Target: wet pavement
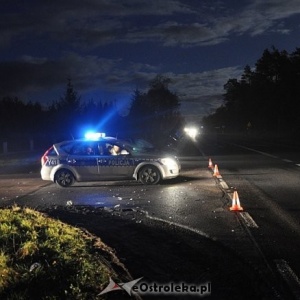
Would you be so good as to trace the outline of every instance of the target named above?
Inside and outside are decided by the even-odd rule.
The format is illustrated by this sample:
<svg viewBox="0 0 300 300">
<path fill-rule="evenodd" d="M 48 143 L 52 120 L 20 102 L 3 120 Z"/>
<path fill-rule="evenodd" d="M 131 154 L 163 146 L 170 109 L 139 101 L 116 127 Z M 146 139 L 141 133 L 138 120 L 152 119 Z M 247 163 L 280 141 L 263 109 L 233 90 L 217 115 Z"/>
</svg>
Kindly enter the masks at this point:
<svg viewBox="0 0 300 300">
<path fill-rule="evenodd" d="M 195 299 L 202 297 L 209 299 L 289 299 L 277 293 L 281 290 L 280 284 L 263 268 L 257 270 L 257 263 L 253 263 L 249 257 L 242 254 L 240 249 L 235 250 L 225 245 L 229 242 L 227 228 L 224 228 L 224 239 L 228 240 L 225 244 L 220 240 L 213 239 L 201 232 L 158 219 L 150 218 L 142 211 L 127 209 L 107 209 L 102 207 L 80 206 L 61 206 L 57 205 L 42 209 L 50 216 L 70 224 L 84 229 L 99 237 L 108 245 L 115 250 L 116 255 L 124 264 L 134 279 L 143 277 L 136 286 L 144 289 L 155 284 L 162 286 L 160 294 L 153 292 L 142 295 L 142 299 Z M 22 174 L 0 174 L 0 195 L 1 205 L 4 206 L 14 200 L 24 199 L 50 183 L 41 180 L 38 173 L 34 169 Z M 167 287 L 171 284 L 189 285 L 189 289 L 184 289 L 182 293 L 176 291 L 171 295 Z M 118 293 L 118 299 L 128 299 L 132 298 L 127 292 L 118 290 L 110 293 L 112 297 Z M 221 207 L 220 197 L 208 203 L 206 208 L 211 211 L 216 206 Z M 207 176 L 207 169 L 201 171 Z M 226 196 L 223 205 L 226 209 Z M 220 192 L 217 182 L 215 187 Z M 200 286 L 208 288 L 202 290 Z M 203 188 L 204 194 L 207 189 Z"/>
</svg>

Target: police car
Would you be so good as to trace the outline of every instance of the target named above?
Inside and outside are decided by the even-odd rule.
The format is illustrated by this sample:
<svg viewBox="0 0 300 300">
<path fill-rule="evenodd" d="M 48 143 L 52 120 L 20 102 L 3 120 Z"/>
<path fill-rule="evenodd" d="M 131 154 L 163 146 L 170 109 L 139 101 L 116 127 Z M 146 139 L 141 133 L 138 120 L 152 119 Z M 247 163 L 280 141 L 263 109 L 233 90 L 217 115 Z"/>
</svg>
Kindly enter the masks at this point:
<svg viewBox="0 0 300 300">
<path fill-rule="evenodd" d="M 41 179 L 51 181 L 62 187 L 68 187 L 77 181 L 94 181 L 109 180 L 128 179 L 133 178 L 143 184 L 157 184 L 162 180 L 174 178 L 178 176 L 180 172 L 180 163 L 176 156 L 162 155 L 157 155 L 154 149 L 141 147 L 137 148 L 130 143 L 114 138 L 100 135 L 96 137 L 67 141 L 55 144 L 46 151 L 41 159 Z"/>
</svg>

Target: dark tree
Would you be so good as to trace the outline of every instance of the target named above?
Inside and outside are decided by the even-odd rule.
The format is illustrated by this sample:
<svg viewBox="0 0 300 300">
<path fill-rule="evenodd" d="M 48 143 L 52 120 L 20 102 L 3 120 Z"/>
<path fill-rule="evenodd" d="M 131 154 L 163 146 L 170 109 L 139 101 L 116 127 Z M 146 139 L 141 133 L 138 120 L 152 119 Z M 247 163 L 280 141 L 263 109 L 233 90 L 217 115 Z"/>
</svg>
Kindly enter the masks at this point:
<svg viewBox="0 0 300 300">
<path fill-rule="evenodd" d="M 40 104 L 30 102 L 26 104 L 16 97 L 4 97 L 0 103 L 0 122 L 1 136 L 13 136 L 19 137 L 31 135 L 40 131 L 43 127 L 44 121 L 42 117 L 42 108 Z"/>
<path fill-rule="evenodd" d="M 230 79 L 224 86 L 225 91 L 224 98 L 224 103 L 222 109 L 217 110 L 213 116 L 205 118 L 208 126 L 210 122 L 222 122 L 226 121 L 226 127 L 229 128 L 242 131 L 246 130 L 247 124 L 251 123 L 257 132 L 290 133 L 298 133 L 300 126 L 299 116 L 300 110 L 300 49 L 289 55 L 286 51 L 280 51 L 273 47 L 271 50 L 266 49 L 263 53 L 261 58 L 256 62 L 254 70 L 246 66 L 240 80 L 236 79 Z"/>
<path fill-rule="evenodd" d="M 134 91 L 130 112 L 128 117 L 132 130 L 136 136 L 142 136 L 151 140 L 154 141 L 159 137 L 164 138 L 176 131 L 180 127 L 182 120 L 179 110 L 180 104 L 178 96 L 174 93 L 170 91 L 168 86 L 171 82 L 170 79 L 161 75 L 158 75 L 151 81 L 149 90 L 145 93 L 143 93 L 138 90 Z"/>
<path fill-rule="evenodd" d="M 77 93 L 74 89 L 71 79 L 68 79 L 67 87 L 65 93 L 63 97 L 61 97 L 59 101 L 55 102 L 49 107 L 49 111 L 51 112 L 50 116 L 52 120 L 52 131 L 56 132 L 62 138 L 73 138 L 76 133 L 78 129 L 78 125 L 77 123 L 79 119 L 80 115 L 80 98 Z"/>
</svg>

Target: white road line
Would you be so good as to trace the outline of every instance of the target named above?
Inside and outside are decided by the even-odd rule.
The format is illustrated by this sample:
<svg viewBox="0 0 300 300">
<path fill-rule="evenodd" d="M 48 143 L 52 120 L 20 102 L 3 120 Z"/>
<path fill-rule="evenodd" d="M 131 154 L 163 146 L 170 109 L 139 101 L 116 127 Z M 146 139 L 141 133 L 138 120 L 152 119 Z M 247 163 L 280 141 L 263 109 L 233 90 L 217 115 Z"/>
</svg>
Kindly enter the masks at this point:
<svg viewBox="0 0 300 300">
<path fill-rule="evenodd" d="M 146 217 L 152 220 L 153 220 L 168 224 L 168 225 L 172 225 L 179 228 L 183 228 L 184 229 L 198 234 L 199 235 L 203 236 L 212 240 L 216 240 L 215 239 L 211 237 L 207 234 L 200 230 L 190 227 L 186 225 L 182 225 L 182 224 L 170 221 L 160 218 L 149 215 L 148 211 L 142 210 L 140 211 L 145 214 Z"/>
<path fill-rule="evenodd" d="M 240 215 L 244 221 L 247 227 L 254 228 L 259 228 L 259 227 L 248 212 L 241 212 Z"/>
<path fill-rule="evenodd" d="M 272 155 L 268 153 L 260 151 L 247 147 L 236 144 L 232 144 L 238 147 L 243 148 L 250 151 L 258 153 L 262 155 L 270 157 L 275 159 L 279 159 L 281 158 L 278 156 Z M 289 163 L 295 163 L 291 160 L 287 159 L 281 159 L 283 161 Z M 300 162 L 299 164 L 294 164 L 299 167 L 300 167 Z"/>
<path fill-rule="evenodd" d="M 260 151 L 247 147 L 236 144 L 234 144 L 235 146 L 251 151 L 261 154 L 265 156 L 268 156 L 269 157 L 278 159 L 280 157 L 273 155 L 272 155 L 268 153 Z"/>
<path fill-rule="evenodd" d="M 294 161 L 287 159 L 283 159 L 281 160 L 288 163 L 292 163 Z"/>
<path fill-rule="evenodd" d="M 221 186 L 222 186 L 223 189 L 228 190 L 229 188 L 226 182 L 222 179 L 219 180 Z"/>
<path fill-rule="evenodd" d="M 281 259 L 279 260 L 274 260 L 275 263 L 278 271 L 283 278 L 291 289 L 291 291 L 296 298 L 296 299 L 300 299 L 300 280 L 288 264 L 285 260 Z"/>
</svg>

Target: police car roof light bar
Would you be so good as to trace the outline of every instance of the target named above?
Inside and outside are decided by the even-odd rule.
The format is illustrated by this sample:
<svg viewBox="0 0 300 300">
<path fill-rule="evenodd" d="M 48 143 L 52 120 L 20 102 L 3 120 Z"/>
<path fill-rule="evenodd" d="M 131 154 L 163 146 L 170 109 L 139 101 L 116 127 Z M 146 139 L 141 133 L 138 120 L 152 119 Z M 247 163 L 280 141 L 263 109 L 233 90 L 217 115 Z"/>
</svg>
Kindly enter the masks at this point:
<svg viewBox="0 0 300 300">
<path fill-rule="evenodd" d="M 85 138 L 89 140 L 96 140 L 98 139 L 106 136 L 105 133 L 95 132 L 88 132 L 85 134 Z"/>
</svg>

